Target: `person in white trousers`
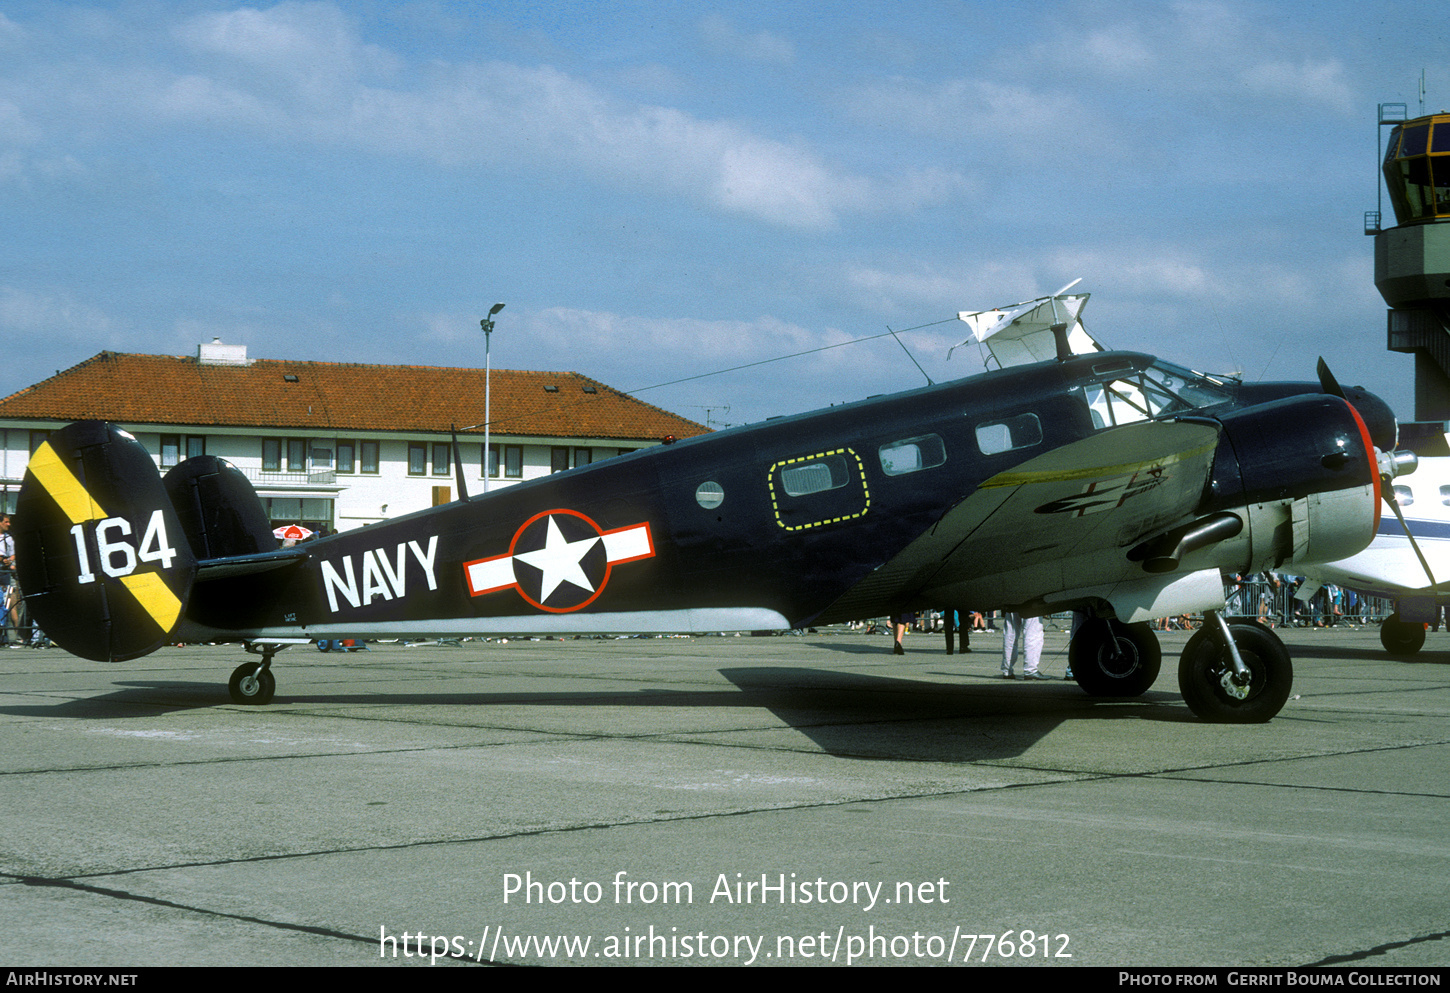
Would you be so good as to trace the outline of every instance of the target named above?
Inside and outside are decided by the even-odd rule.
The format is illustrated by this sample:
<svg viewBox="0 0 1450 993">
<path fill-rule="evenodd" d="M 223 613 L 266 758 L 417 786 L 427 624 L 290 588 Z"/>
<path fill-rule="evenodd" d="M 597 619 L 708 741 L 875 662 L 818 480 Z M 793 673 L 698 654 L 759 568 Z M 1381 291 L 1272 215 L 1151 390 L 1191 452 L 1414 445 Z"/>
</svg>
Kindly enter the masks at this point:
<svg viewBox="0 0 1450 993">
<path fill-rule="evenodd" d="M 1023 678 L 1030 680 L 1051 679 L 1038 670 L 1044 641 L 1043 625 L 1040 617 L 1025 618 L 1015 612 L 1004 612 L 1002 676 L 1009 679 L 1015 678 L 1013 670 L 1016 655 L 1019 647 L 1023 654 Z"/>
</svg>

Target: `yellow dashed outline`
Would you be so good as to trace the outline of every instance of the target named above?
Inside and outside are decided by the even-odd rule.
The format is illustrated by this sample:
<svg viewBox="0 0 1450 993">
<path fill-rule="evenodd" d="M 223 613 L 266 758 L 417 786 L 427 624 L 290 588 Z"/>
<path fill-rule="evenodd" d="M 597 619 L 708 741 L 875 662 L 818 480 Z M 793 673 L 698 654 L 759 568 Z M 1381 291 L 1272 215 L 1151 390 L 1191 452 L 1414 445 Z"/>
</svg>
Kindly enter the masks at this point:
<svg viewBox="0 0 1450 993">
<path fill-rule="evenodd" d="M 836 449 L 810 454 L 776 462 L 770 466 L 767 477 L 772 509 L 778 526 L 789 531 L 803 530 L 860 518 L 869 511 L 871 501 L 868 482 L 863 463 L 859 455 L 848 446 Z M 777 493 L 775 486 L 775 474 L 777 469 L 797 463 L 826 458 L 836 454 L 845 454 L 855 460 L 861 483 L 865 504 L 859 512 L 794 526 L 788 525 L 781 519 Z"/>
</svg>

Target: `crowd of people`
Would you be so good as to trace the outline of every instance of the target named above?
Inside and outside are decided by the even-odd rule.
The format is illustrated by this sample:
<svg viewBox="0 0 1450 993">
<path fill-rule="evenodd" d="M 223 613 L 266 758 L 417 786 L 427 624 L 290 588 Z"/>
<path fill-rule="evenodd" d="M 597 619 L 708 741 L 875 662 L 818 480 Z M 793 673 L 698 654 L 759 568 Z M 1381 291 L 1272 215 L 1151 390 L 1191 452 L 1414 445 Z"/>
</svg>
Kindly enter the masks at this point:
<svg viewBox="0 0 1450 993">
<path fill-rule="evenodd" d="M 1394 610 L 1393 602 L 1332 585 L 1315 586 L 1307 597 L 1300 599 L 1294 594 L 1307 588 L 1303 577 L 1265 573 L 1225 575 L 1225 617 L 1250 618 L 1268 627 L 1331 627 L 1336 625 L 1379 623 Z M 924 610 L 892 616 L 885 624 L 879 619 L 854 622 L 848 626 L 866 634 L 891 633 L 893 653 L 904 654 L 904 638 L 907 630 L 923 633 L 946 633 L 948 655 L 953 652 L 953 633 L 960 639 L 960 652 L 970 652 L 971 633 L 1002 630 L 1002 676 L 1016 679 L 1016 656 L 1023 655 L 1022 679 L 1052 679 L 1037 668 L 1042 648 L 1044 619 L 1065 629 L 1074 629 L 1074 613 L 1066 612 L 1042 618 L 1024 618 L 1008 611 Z M 1151 623 L 1158 630 L 1195 630 L 1203 621 L 1198 613 L 1159 618 Z M 1073 678 L 1070 668 L 1064 678 Z"/>
</svg>

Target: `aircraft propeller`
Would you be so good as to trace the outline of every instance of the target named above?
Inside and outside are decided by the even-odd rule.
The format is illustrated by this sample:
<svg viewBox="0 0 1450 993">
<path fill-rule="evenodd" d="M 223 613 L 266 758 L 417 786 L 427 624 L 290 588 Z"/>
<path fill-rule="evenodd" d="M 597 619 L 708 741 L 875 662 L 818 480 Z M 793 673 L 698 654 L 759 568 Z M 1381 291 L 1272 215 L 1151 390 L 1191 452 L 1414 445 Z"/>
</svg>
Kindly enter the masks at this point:
<svg viewBox="0 0 1450 993">
<path fill-rule="evenodd" d="M 1385 452 L 1377 450 L 1378 467 L 1381 479 L 1381 491 L 1383 499 L 1389 504 L 1406 535 L 1429 581 L 1432 592 L 1438 592 L 1437 583 L 1430 566 L 1418 543 L 1408 526 L 1391 482 L 1395 477 L 1413 470 L 1417 461 L 1413 453 Z M 1351 402 L 1321 355 L 1315 368 L 1323 392 Z"/>
</svg>

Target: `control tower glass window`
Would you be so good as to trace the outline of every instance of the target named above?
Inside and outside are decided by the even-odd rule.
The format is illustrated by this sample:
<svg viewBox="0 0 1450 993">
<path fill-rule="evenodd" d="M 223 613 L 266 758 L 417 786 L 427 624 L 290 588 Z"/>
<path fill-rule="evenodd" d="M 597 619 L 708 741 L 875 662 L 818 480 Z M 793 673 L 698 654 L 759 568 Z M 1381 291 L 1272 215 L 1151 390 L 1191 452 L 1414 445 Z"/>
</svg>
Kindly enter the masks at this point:
<svg viewBox="0 0 1450 993">
<path fill-rule="evenodd" d="M 1450 217 L 1450 114 L 1437 114 L 1404 123 L 1392 131 L 1384 165 L 1384 174 L 1398 223 L 1405 224 L 1431 221 L 1441 217 Z"/>
</svg>

